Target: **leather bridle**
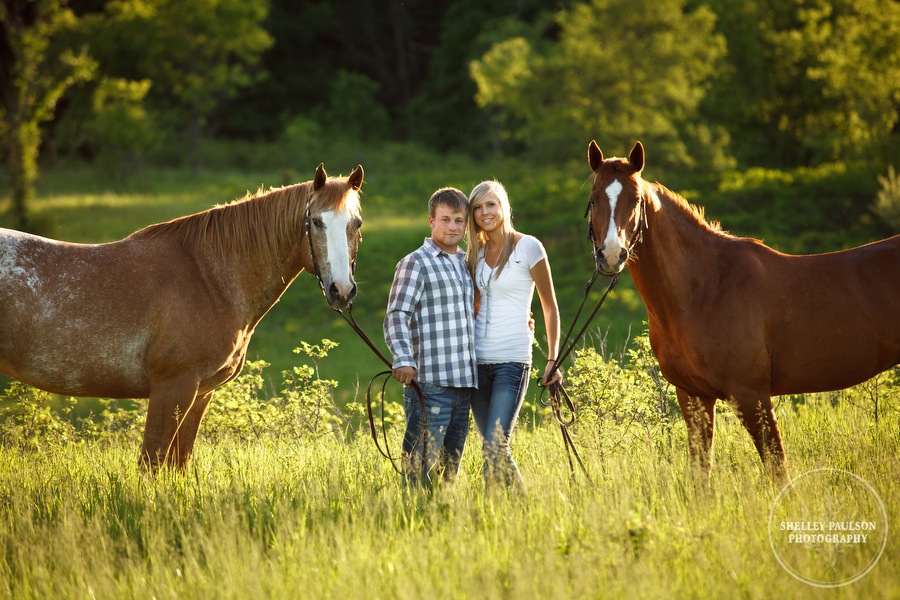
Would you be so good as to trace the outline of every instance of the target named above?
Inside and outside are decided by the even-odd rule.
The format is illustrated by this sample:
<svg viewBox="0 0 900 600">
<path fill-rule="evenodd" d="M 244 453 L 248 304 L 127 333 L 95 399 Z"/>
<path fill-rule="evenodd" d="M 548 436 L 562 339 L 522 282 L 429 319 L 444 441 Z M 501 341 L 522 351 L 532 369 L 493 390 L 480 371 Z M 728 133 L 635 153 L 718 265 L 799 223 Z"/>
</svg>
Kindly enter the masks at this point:
<svg viewBox="0 0 900 600">
<path fill-rule="evenodd" d="M 392 364 L 375 345 L 358 324 L 352 313 L 353 304 L 351 300 L 347 307 L 347 315 L 342 309 L 329 305 L 336 312 L 349 324 L 352 329 L 384 364 L 388 366 L 389 370 L 379 372 L 369 382 L 366 392 L 366 404 L 367 414 L 371 435 L 380 454 L 388 459 L 396 472 L 402 474 L 402 469 L 396 465 L 401 458 L 391 454 L 387 437 L 387 429 L 385 425 L 385 408 L 384 399 L 386 386 L 392 375 Z M 328 301 L 324 283 L 322 279 L 312 240 L 311 211 L 312 197 L 306 205 L 304 220 L 304 226 L 314 273 L 324 297 Z M 423 465 L 427 465 L 427 419 L 424 395 L 418 383 L 413 379 L 410 384 L 417 394 L 423 423 L 421 440 L 423 451 Z M 372 404 L 372 388 L 380 377 L 384 379 L 381 388 L 381 437 L 377 432 Z M 356 261 L 355 256 L 351 264 L 351 271 L 355 273 Z M 417 442 L 414 447 L 418 446 Z"/>
</svg>

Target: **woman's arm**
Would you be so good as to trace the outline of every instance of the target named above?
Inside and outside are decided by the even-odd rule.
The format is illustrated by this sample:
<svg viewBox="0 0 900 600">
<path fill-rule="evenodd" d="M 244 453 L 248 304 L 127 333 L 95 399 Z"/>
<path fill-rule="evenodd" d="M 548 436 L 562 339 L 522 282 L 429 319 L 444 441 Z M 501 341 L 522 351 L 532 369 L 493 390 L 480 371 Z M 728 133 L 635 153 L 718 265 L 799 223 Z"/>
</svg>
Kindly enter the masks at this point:
<svg viewBox="0 0 900 600">
<path fill-rule="evenodd" d="M 559 350 L 560 320 L 558 306 L 549 265 L 549 259 L 545 258 L 540 261 L 530 270 L 541 302 L 548 344 L 547 353 L 548 361 L 544 371 L 544 383 L 548 384 L 562 381 L 562 368 L 557 369 L 552 378 L 547 380 L 548 375 L 555 365 Z"/>
</svg>

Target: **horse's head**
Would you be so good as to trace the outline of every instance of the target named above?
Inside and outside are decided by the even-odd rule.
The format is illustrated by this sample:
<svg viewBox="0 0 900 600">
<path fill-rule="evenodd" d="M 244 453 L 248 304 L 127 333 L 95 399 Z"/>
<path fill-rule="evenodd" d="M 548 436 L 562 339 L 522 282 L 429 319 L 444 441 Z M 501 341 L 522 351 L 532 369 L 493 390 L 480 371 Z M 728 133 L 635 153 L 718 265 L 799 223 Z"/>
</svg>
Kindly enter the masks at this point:
<svg viewBox="0 0 900 600">
<path fill-rule="evenodd" d="M 359 165 L 347 178 L 328 178 L 322 163 L 317 167 L 305 217 L 306 235 L 311 264 L 309 270 L 316 275 L 328 302 L 333 308 L 344 308 L 350 304 L 357 292 L 354 276 L 361 226 L 359 192 L 364 176 L 363 168 Z"/>
<path fill-rule="evenodd" d="M 636 142 L 630 153 L 628 160 L 617 158 L 604 159 L 600 149 L 595 141 L 591 141 L 588 150 L 588 159 L 594 175 L 594 180 L 586 212 L 590 216 L 589 237 L 594 246 L 594 256 L 597 270 L 604 275 L 613 276 L 622 271 L 642 233 L 644 219 L 643 184 L 640 174 L 644 165 L 644 150 L 640 141 Z"/>
</svg>

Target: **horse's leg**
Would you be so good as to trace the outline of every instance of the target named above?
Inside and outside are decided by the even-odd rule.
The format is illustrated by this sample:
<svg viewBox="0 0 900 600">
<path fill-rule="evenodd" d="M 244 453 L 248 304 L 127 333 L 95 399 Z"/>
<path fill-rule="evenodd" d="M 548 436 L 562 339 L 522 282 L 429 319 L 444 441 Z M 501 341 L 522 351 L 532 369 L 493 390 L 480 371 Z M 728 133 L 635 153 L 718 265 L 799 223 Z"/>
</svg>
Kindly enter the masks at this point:
<svg viewBox="0 0 900 600">
<path fill-rule="evenodd" d="M 148 410 L 141 451 L 140 462 L 143 467 L 155 470 L 163 463 L 173 465 L 178 463 L 174 454 L 173 441 L 182 422 L 190 411 L 197 395 L 198 383 L 195 378 L 183 378 L 151 383 Z"/>
<path fill-rule="evenodd" d="M 688 442 L 692 471 L 696 474 L 708 477 L 711 471 L 712 461 L 716 398 L 699 396 L 692 396 L 682 388 L 676 388 L 676 395 L 687 426 Z"/>
<path fill-rule="evenodd" d="M 743 425 L 749 433 L 762 460 L 767 473 L 777 481 L 786 481 L 788 477 L 788 470 L 781 437 L 770 396 L 765 395 L 761 397 L 757 394 L 734 398 L 735 409 Z"/>
<path fill-rule="evenodd" d="M 198 394 L 192 406 L 184 416 L 176 432 L 169 455 L 174 457 L 175 464 L 179 467 L 184 467 L 189 461 L 202 418 L 214 392 L 210 391 L 204 394 Z"/>
</svg>

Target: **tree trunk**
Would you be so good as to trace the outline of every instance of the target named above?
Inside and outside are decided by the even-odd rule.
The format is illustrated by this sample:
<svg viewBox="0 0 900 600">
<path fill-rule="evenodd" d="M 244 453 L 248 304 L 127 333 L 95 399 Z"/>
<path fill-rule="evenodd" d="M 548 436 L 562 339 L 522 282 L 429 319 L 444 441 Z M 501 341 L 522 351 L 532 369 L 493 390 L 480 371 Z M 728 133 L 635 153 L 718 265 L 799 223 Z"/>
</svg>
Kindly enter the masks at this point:
<svg viewBox="0 0 900 600">
<path fill-rule="evenodd" d="M 12 200 L 12 209 L 17 227 L 21 230 L 28 230 L 31 224 L 31 220 L 29 212 L 31 203 L 34 197 L 38 171 L 37 161 L 40 139 L 39 124 L 25 121 L 16 123 L 11 134 L 11 141 L 8 160 L 13 191 Z"/>
</svg>

